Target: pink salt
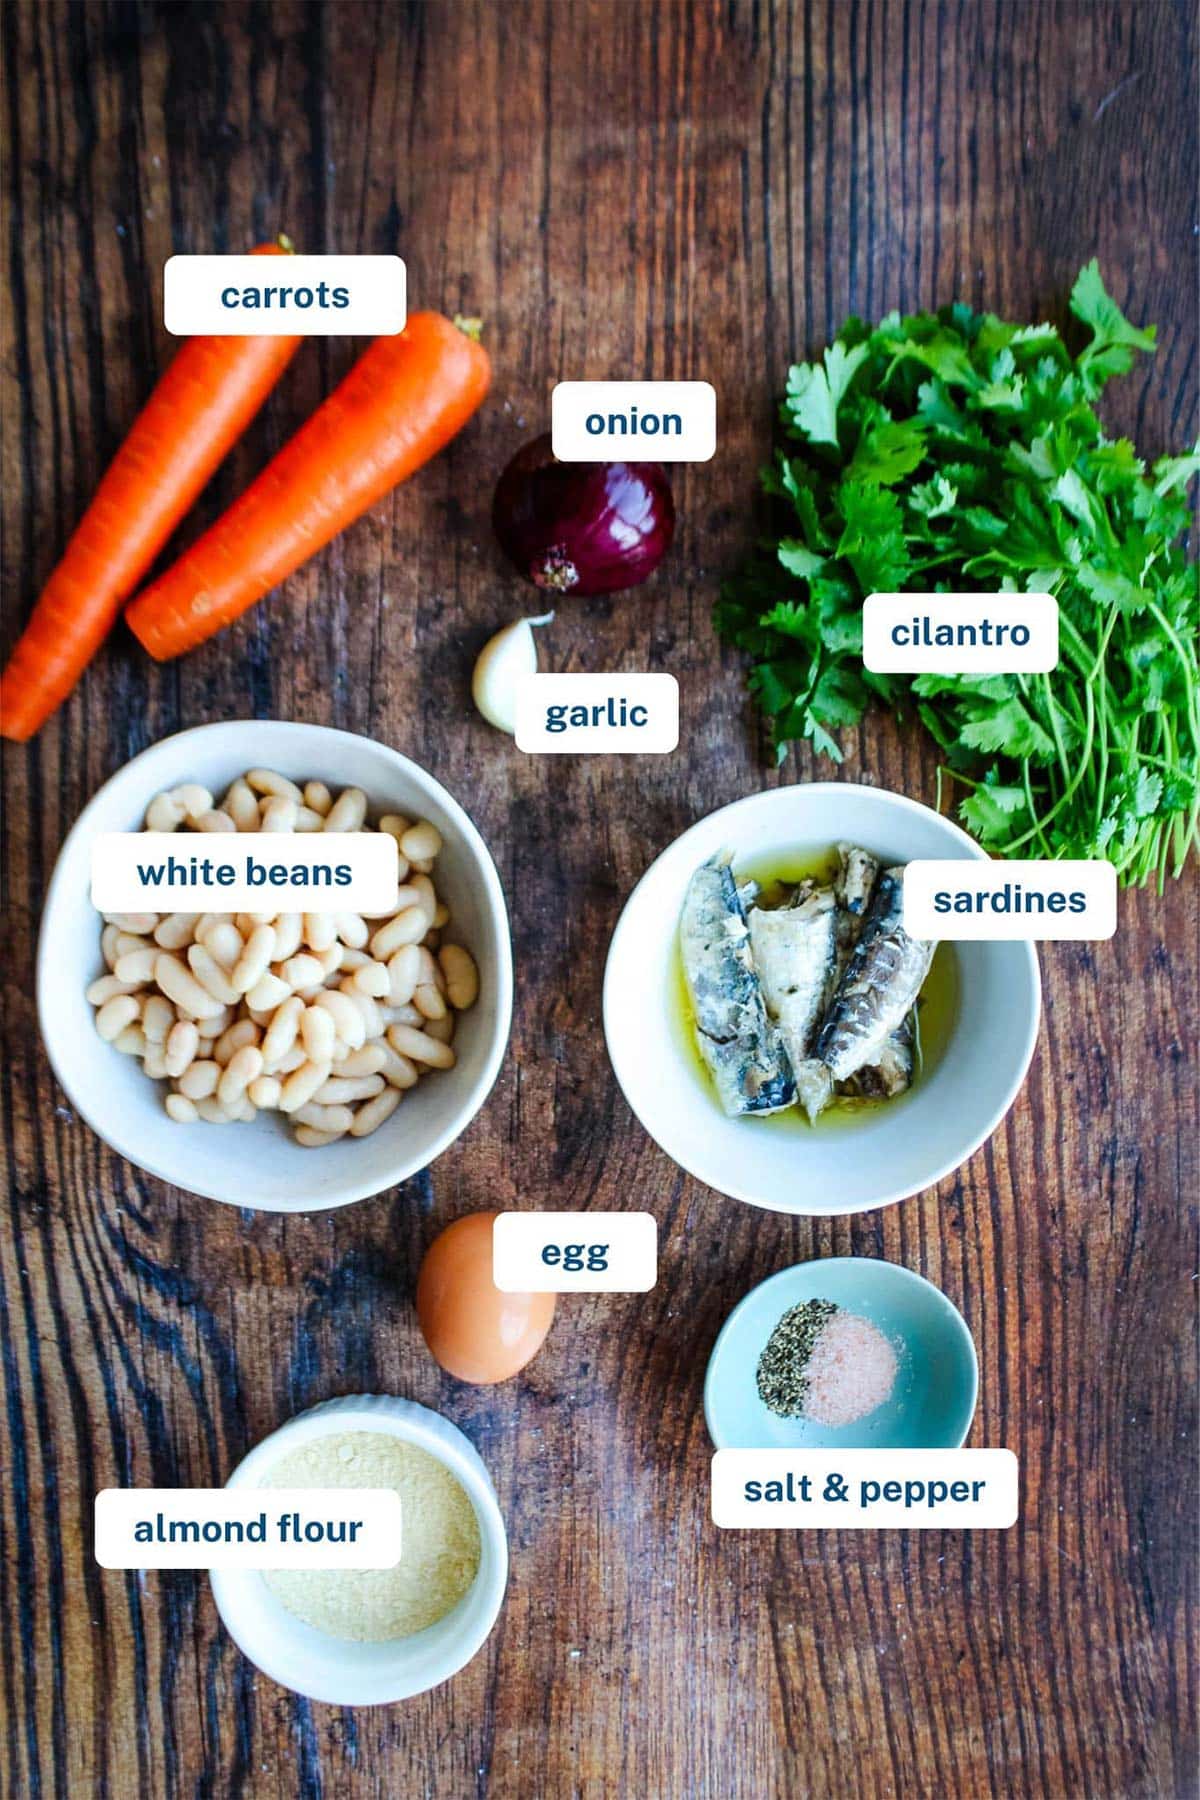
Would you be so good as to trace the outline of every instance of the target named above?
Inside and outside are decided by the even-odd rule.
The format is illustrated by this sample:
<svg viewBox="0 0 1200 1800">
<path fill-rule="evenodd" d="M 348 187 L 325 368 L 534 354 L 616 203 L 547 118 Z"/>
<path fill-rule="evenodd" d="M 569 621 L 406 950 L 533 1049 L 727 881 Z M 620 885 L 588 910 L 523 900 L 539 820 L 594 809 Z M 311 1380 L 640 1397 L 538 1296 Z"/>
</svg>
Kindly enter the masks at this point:
<svg viewBox="0 0 1200 1800">
<path fill-rule="evenodd" d="M 873 1324 L 858 1316 L 838 1310 L 819 1333 L 806 1368 L 807 1385 L 803 1414 L 814 1423 L 827 1427 L 839 1427 L 855 1422 L 880 1406 L 892 1393 L 897 1370 L 897 1357 L 891 1344 Z"/>
</svg>

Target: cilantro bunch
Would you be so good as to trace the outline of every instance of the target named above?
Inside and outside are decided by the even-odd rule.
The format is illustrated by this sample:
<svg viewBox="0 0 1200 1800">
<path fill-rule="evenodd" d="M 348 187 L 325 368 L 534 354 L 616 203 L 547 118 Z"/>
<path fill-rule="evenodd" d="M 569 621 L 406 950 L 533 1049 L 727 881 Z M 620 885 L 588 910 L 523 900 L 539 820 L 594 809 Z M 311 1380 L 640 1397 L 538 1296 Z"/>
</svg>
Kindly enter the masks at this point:
<svg viewBox="0 0 1200 1800">
<path fill-rule="evenodd" d="M 719 633 L 753 658 L 749 682 L 767 718 L 780 761 L 789 742 L 807 737 L 818 751 L 841 760 L 833 732 L 857 723 L 872 696 L 921 719 L 967 794 L 958 807 L 963 822 L 989 851 L 1002 855 L 1108 858 L 1128 884 L 1179 873 L 1196 838 L 1200 801 L 1200 676 L 1197 665 L 1200 584 L 1179 543 L 1190 523 L 1184 490 L 1200 468 L 1200 452 L 1160 459 L 1148 473 L 1130 441 L 1107 439 L 1093 405 L 1108 380 L 1154 346 L 1154 330 L 1133 327 L 1109 297 L 1094 260 L 1076 281 L 1070 307 L 1090 335 L 1076 356 L 1052 325 L 1018 326 L 958 305 L 904 319 L 892 313 L 873 330 L 852 317 L 819 362 L 791 368 L 781 413 L 787 444 L 761 476 L 778 514 L 781 535 L 768 540 L 751 566 L 725 584 L 714 614 Z M 1052 675 L 880 675 L 862 668 L 861 607 L 874 590 L 1049 592 L 1060 604 L 1060 663 Z"/>
</svg>

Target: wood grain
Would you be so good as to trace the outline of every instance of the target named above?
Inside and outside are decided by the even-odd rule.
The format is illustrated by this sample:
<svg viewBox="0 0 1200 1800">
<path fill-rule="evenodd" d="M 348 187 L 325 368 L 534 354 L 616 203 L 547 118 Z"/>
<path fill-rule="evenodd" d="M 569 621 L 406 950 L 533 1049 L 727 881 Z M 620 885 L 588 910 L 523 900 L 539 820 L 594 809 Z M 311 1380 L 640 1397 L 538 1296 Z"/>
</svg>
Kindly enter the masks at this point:
<svg viewBox="0 0 1200 1800">
<path fill-rule="evenodd" d="M 0 1342 L 5 1376 L 0 1645 L 3 1791 L 10 1796 L 567 1796 L 730 1797 L 1038 1796 L 1130 1800 L 1194 1792 L 1195 1272 L 1195 887 L 1125 896 L 1111 945 L 1045 947 L 1046 1026 L 1025 1093 L 993 1141 L 939 1188 L 871 1217 L 808 1222 L 754 1213 L 685 1179 L 640 1132 L 609 1077 L 599 1017 L 604 948 L 625 894 L 655 853 L 692 819 L 753 789 L 818 773 L 807 754 L 768 772 L 737 664 L 710 630 L 714 586 L 753 538 L 753 487 L 788 358 L 824 341 L 843 317 L 962 298 L 1017 316 L 1060 318 L 1074 273 L 1095 252 L 1121 304 L 1160 327 L 1159 353 L 1114 390 L 1107 416 L 1154 455 L 1196 426 L 1196 17 L 1185 0 L 698 0 L 694 3 L 11 4 L 3 10 L 3 599 L 6 648 L 164 358 L 157 271 L 171 251 L 238 250 L 284 227 L 306 251 L 401 251 L 414 303 L 483 316 L 498 378 L 490 404 L 457 444 L 239 624 L 179 664 L 153 668 L 119 632 L 67 707 L 26 750 L 5 746 L 4 1134 L 12 1199 L 0 1240 Z M 512 912 L 520 983 L 511 1055 L 483 1116 L 430 1173 L 343 1214 L 283 1219 L 225 1210 L 149 1179 L 111 1154 L 66 1107 L 40 1049 L 31 1000 L 36 921 L 57 846 L 88 795 L 134 752 L 177 727 L 236 715 L 304 718 L 377 736 L 416 756 L 468 801 L 498 860 Z M 203 1578 L 102 1573 L 91 1558 L 91 1498 L 106 1483 L 212 1483 L 289 1414 L 329 1395 L 378 1388 L 449 1410 L 492 1467 L 512 1537 L 513 1585 L 488 1649 L 449 1686 L 399 1708 L 353 1713 L 308 1704 L 255 1675 L 222 1634 Z M 971 1442 L 1012 1447 L 1022 1460 L 1023 1517 L 1011 1533 L 719 1534 L 709 1522 L 701 1385 L 708 1348 L 732 1303 L 765 1274 L 803 1257 L 853 1251 L 918 1267 L 964 1308 L 980 1348 L 983 1396 Z M 494 472 L 547 417 L 556 379 L 707 377 L 721 396 L 718 458 L 677 474 L 681 531 L 667 568 L 636 597 L 561 610 L 552 649 L 559 668 L 669 668 L 683 688 L 683 747 L 668 761 L 521 758 L 467 710 L 467 671 L 483 637 L 527 602 L 493 550 L 487 516 Z M 648 1297 L 564 1301 L 548 1347 L 516 1385 L 471 1392 L 442 1377 L 421 1348 L 410 1301 L 422 1246 L 457 1212 L 508 1203 L 650 1207 L 661 1221 L 662 1278 Z M 347 366 L 353 345 L 317 339 L 301 355 L 183 533 L 209 522 Z M 933 799 L 935 763 L 919 734 L 874 715 L 850 743 L 843 775 Z"/>
</svg>

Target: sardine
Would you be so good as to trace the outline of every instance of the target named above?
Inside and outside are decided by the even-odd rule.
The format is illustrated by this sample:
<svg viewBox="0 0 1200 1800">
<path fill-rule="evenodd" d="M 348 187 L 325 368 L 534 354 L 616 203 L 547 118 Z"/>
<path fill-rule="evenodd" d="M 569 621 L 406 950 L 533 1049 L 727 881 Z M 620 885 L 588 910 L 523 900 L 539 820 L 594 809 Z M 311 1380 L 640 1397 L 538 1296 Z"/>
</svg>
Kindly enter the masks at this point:
<svg viewBox="0 0 1200 1800">
<path fill-rule="evenodd" d="M 778 1024 L 793 1067 L 808 1055 L 827 999 L 830 975 L 834 965 L 836 907 L 831 889 L 810 889 L 798 905 L 771 909 L 753 908 L 748 916 L 752 957 L 770 1018 Z"/>
<path fill-rule="evenodd" d="M 854 1092 L 864 1098 L 892 1098 L 905 1091 L 912 1085 L 915 1041 L 914 1016 L 911 1010 L 897 1027 L 890 1033 L 875 1061 L 849 1080 Z"/>
<path fill-rule="evenodd" d="M 835 894 L 839 905 L 860 925 L 868 910 L 878 873 L 878 861 L 861 847 L 840 841 L 836 847 L 839 859 L 839 871 L 835 881 Z"/>
<path fill-rule="evenodd" d="M 701 1051 L 713 1075 L 723 1109 L 730 1117 L 774 1112 L 795 1103 L 795 1085 L 788 1053 L 769 1019 L 751 954 L 749 930 L 728 860 L 717 857 L 698 868 L 689 883 L 681 915 L 680 936 L 683 964 Z"/>
<path fill-rule="evenodd" d="M 902 918 L 904 868 L 900 866 L 885 870 L 879 877 L 858 942 L 843 975 L 816 1042 L 816 1057 L 826 1065 L 835 1081 L 843 1081 L 867 1066 L 877 1065 L 890 1036 L 911 1012 L 929 969 L 936 944 L 913 938 L 903 929 Z"/>
</svg>

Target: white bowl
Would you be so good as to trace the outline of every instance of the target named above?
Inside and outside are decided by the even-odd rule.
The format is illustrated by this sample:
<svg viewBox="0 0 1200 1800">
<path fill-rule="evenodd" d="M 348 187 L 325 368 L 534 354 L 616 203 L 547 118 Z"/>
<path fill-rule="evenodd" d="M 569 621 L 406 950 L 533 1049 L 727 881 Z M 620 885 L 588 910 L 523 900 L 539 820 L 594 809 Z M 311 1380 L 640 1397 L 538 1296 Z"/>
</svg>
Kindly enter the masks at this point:
<svg viewBox="0 0 1200 1800">
<path fill-rule="evenodd" d="M 156 1177 L 209 1198 L 269 1212 L 305 1212 L 342 1206 L 394 1186 L 428 1165 L 466 1129 L 493 1087 L 507 1045 L 512 1011 L 512 961 L 506 907 L 495 865 L 477 829 L 445 788 L 410 760 L 384 745 L 357 735 L 303 723 L 238 721 L 200 727 L 163 740 L 126 764 L 88 803 L 63 845 L 48 891 L 38 944 L 37 997 L 42 1035 L 55 1073 L 76 1110 L 119 1154 Z M 444 839 L 435 878 L 452 914 L 451 937 L 469 947 L 480 970 L 480 999 L 459 1021 L 454 1068 L 424 1078 L 376 1133 L 310 1150 L 295 1143 L 280 1117 L 262 1112 L 254 1122 L 222 1126 L 172 1123 L 164 1110 L 164 1084 L 148 1079 L 138 1059 L 116 1052 L 98 1036 L 84 990 L 104 970 L 99 945 L 100 919 L 90 902 L 90 846 L 96 832 L 139 829 L 153 794 L 189 779 L 220 792 L 247 768 L 273 767 L 291 778 L 362 787 L 375 813 L 388 811 L 431 819 Z"/>
<path fill-rule="evenodd" d="M 389 1396 L 355 1396 L 329 1401 L 289 1421 L 247 1455 L 225 1485 L 233 1489 L 259 1486 L 274 1461 L 321 1437 L 351 1431 L 385 1432 L 420 1447 L 443 1463 L 462 1485 L 473 1505 L 480 1529 L 481 1561 L 474 1583 L 450 1613 L 418 1633 L 388 1642 L 364 1643 L 335 1638 L 309 1625 L 285 1609 L 259 1571 L 239 1569 L 212 1570 L 211 1587 L 222 1621 L 239 1648 L 266 1676 L 313 1700 L 340 1705 L 384 1704 L 412 1697 L 450 1678 L 476 1654 L 493 1628 L 503 1602 L 508 1572 L 507 1534 L 487 1468 L 468 1438 L 444 1416 L 416 1403 Z"/>
<path fill-rule="evenodd" d="M 945 1051 L 907 1095 L 826 1128 L 808 1129 L 800 1122 L 727 1118 L 722 1114 L 691 1055 L 677 1013 L 677 928 L 685 891 L 695 868 L 718 851 L 731 850 L 736 867 L 798 852 L 824 852 L 840 839 L 863 845 L 887 864 L 925 858 L 988 860 L 985 854 L 959 827 L 917 802 L 880 789 L 843 782 L 782 787 L 756 794 L 709 815 L 684 833 L 650 866 L 625 906 L 609 948 L 603 999 L 605 1033 L 612 1064 L 626 1098 L 648 1133 L 683 1169 L 727 1195 L 770 1210 L 803 1215 L 838 1215 L 877 1209 L 928 1187 L 958 1167 L 996 1129 L 1019 1091 L 1034 1050 L 1040 1017 L 1040 980 L 1034 947 L 1023 941 L 954 944 L 958 978 L 958 1010 Z"/>
</svg>

